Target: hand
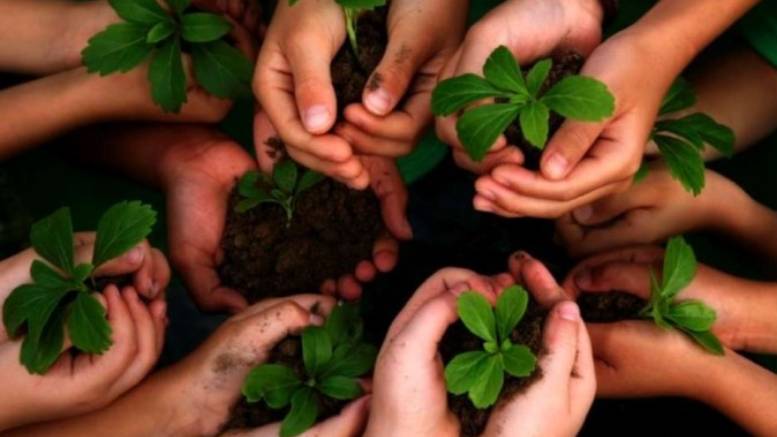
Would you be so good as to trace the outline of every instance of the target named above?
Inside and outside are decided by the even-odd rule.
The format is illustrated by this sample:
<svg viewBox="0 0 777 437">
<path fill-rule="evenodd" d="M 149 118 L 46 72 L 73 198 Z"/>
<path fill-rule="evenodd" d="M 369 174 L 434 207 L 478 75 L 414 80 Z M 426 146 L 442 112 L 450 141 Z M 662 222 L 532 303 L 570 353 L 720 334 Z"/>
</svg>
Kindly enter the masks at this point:
<svg viewBox="0 0 777 437">
<path fill-rule="evenodd" d="M 83 354 L 73 355 L 66 351 L 71 347 L 68 340 L 65 345 L 65 351 L 45 375 L 31 375 L 19 362 L 22 340 L 9 341 L 6 337 L 0 347 L 0 364 L 3 386 L 14 396 L 5 398 L 6 405 L 0 410 L 0 429 L 6 429 L 30 423 L 78 415 L 104 407 L 140 382 L 152 368 L 162 350 L 166 322 L 166 303 L 162 297 L 144 305 L 134 287 L 127 287 L 121 292 L 110 284 L 98 298 L 107 310 L 108 321 L 111 328 L 113 344 L 108 351 L 99 356 Z"/>
<path fill-rule="evenodd" d="M 489 278 L 480 276 L 470 270 L 447 268 L 436 273 L 422 284 L 392 323 L 378 357 L 374 373 L 372 407 L 365 436 L 417 436 L 457 436 L 459 427 L 458 419 L 448 410 L 442 360 L 438 352 L 438 345 L 448 327 L 457 320 L 456 297 L 467 290 L 476 290 L 494 302 L 499 291 L 513 282 L 509 275 L 501 275 Z"/>
<path fill-rule="evenodd" d="M 467 73 L 481 74 L 484 63 L 493 50 L 500 45 L 505 45 L 516 55 L 522 65 L 528 65 L 540 58 L 559 52 L 574 50 L 586 57 L 601 41 L 601 24 L 603 13 L 599 0 L 509 0 L 493 10 L 470 28 L 461 47 L 445 66 L 440 79 L 445 79 Z M 477 173 L 486 173 L 496 165 L 509 163 L 521 165 L 524 158 L 519 149 L 507 145 L 504 136 L 500 138 L 482 162 L 471 161 L 460 142 L 456 130 L 457 117 L 437 118 L 436 124 L 438 136 L 453 147 L 454 158 L 459 166 Z"/>
<path fill-rule="evenodd" d="M 628 191 L 610 196 L 579 208 L 558 220 L 556 225 L 557 233 L 572 256 L 581 256 L 635 244 L 652 244 L 661 242 L 671 236 L 705 229 L 730 230 L 732 222 L 742 222 L 735 217 L 747 216 L 752 210 L 753 201 L 744 191 L 731 181 L 711 171 L 706 171 L 706 189 L 695 198 L 677 182 L 663 163 L 657 162 L 650 165 L 647 179 L 633 184 Z"/>
</svg>

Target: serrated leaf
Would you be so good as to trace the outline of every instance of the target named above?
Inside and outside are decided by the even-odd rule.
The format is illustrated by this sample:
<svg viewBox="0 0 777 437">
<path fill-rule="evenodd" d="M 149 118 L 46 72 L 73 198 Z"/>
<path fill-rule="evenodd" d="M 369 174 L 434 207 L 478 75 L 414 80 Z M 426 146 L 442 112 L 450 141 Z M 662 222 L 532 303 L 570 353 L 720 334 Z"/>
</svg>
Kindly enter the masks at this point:
<svg viewBox="0 0 777 437">
<path fill-rule="evenodd" d="M 354 378 L 342 376 L 332 376 L 321 381 L 316 387 L 325 395 L 331 398 L 339 400 L 352 400 L 362 395 L 363 391 L 358 381 Z"/>
<path fill-rule="evenodd" d="M 660 151 L 664 160 L 669 168 L 671 175 L 682 184 L 684 188 L 695 196 L 701 193 L 705 185 L 705 168 L 704 163 L 699 151 L 691 144 L 683 140 L 677 138 L 664 135 L 655 135 L 653 139 Z"/>
<path fill-rule="evenodd" d="M 304 329 L 302 333 L 302 339 L 303 359 L 306 371 L 311 376 L 317 376 L 320 370 L 326 366 L 331 359 L 333 350 L 332 344 L 328 334 L 324 328 L 315 326 L 311 326 Z"/>
<path fill-rule="evenodd" d="M 499 343 L 510 339 L 510 334 L 524 316 L 528 303 L 528 294 L 524 288 L 514 284 L 503 291 L 497 300 L 494 311 Z"/>
<path fill-rule="evenodd" d="M 73 229 L 69 207 L 64 207 L 59 209 L 49 216 L 33 224 L 30 233 L 30 241 L 33 247 L 38 254 L 53 265 L 61 269 L 68 274 L 72 273 L 74 266 L 74 250 Z"/>
<path fill-rule="evenodd" d="M 47 264 L 39 260 L 34 260 L 31 266 L 30 273 L 35 285 L 50 289 L 55 288 L 62 288 L 64 289 L 72 287 L 71 283 L 60 275 L 60 273 L 54 270 Z"/>
<path fill-rule="evenodd" d="M 731 129 L 724 125 L 718 123 L 713 119 L 707 115 L 702 113 L 695 113 L 678 119 L 670 120 L 662 120 L 656 124 L 656 131 L 666 131 L 687 139 L 700 149 L 703 149 L 703 144 L 708 144 L 725 156 L 729 157 L 733 154 L 735 139 L 735 134 Z"/>
<path fill-rule="evenodd" d="M 325 176 L 322 174 L 311 170 L 307 170 L 303 172 L 303 173 L 297 185 L 296 194 L 299 194 L 306 191 L 319 183 L 325 179 Z"/>
<path fill-rule="evenodd" d="M 545 94 L 540 100 L 549 108 L 564 117 L 575 120 L 595 122 L 603 120 L 613 115 L 615 106 L 614 97 L 605 84 L 595 79 L 584 76 L 568 76 L 560 81 L 549 90 Z"/>
<path fill-rule="evenodd" d="M 98 224 L 92 263 L 96 268 L 108 261 L 122 255 L 142 242 L 151 232 L 152 228 L 156 221 L 156 213 L 150 206 L 137 201 L 123 201 L 111 207 L 101 218 Z"/>
<path fill-rule="evenodd" d="M 196 44 L 191 47 L 191 52 L 194 70 L 197 81 L 208 92 L 218 97 L 231 99 L 252 95 L 250 85 L 253 74 L 253 64 L 238 50 L 221 40 L 208 43 Z"/>
<path fill-rule="evenodd" d="M 687 300 L 681 302 L 672 304 L 666 314 L 666 318 L 682 328 L 696 332 L 701 332 L 710 330 L 716 321 L 716 311 L 699 300 Z"/>
<path fill-rule="evenodd" d="M 117 23 L 109 26 L 103 31 L 97 34 L 90 39 L 87 46 L 82 52 L 82 61 L 88 72 L 105 75 L 117 72 L 127 72 L 139 65 L 151 53 L 153 46 L 147 43 L 148 30 L 147 26 L 131 23 Z"/>
<path fill-rule="evenodd" d="M 166 0 L 167 3 L 174 12 L 179 15 L 181 14 L 190 6 L 191 0 Z"/>
<path fill-rule="evenodd" d="M 541 150 L 544 148 L 548 138 L 549 126 L 549 109 L 541 102 L 537 101 L 533 101 L 524 106 L 520 113 L 520 124 L 523 136 L 529 143 Z"/>
<path fill-rule="evenodd" d="M 285 160 L 276 164 L 273 170 L 273 181 L 276 186 L 286 194 L 293 194 L 297 181 L 299 170 L 297 165 L 291 160 Z"/>
<path fill-rule="evenodd" d="M 664 298 L 672 298 L 691 283 L 696 274 L 697 264 L 696 258 L 692 247 L 686 243 L 682 237 L 674 237 L 668 242 L 664 258 L 661 288 L 661 296 Z"/>
<path fill-rule="evenodd" d="M 38 335 L 29 334 L 23 339 L 20 355 L 20 361 L 31 374 L 45 374 L 57 360 L 61 352 L 64 345 L 64 308 L 60 306 L 55 306 L 52 312 L 48 314 L 44 317 L 38 313 L 34 314 L 33 318 L 47 319 L 44 326 L 43 324 Z M 36 321 L 32 323 L 45 323 Z"/>
<path fill-rule="evenodd" d="M 508 94 L 497 89 L 484 79 L 474 74 L 466 74 L 461 76 L 448 79 L 441 82 L 437 85 L 432 94 L 432 112 L 437 116 L 448 116 L 479 100 L 496 97 L 507 97 Z"/>
<path fill-rule="evenodd" d="M 508 48 L 502 45 L 496 48 L 490 55 L 483 68 L 484 77 L 493 86 L 503 91 L 518 94 L 528 94 L 527 86 L 525 82 L 518 62 Z"/>
<path fill-rule="evenodd" d="M 3 320 L 6 331 L 10 337 L 14 337 L 18 335 L 21 327 L 36 314 L 40 314 L 45 311 L 52 311 L 54 306 L 64 297 L 65 292 L 61 290 L 45 288 L 37 284 L 24 284 L 14 289 L 3 304 Z M 28 326 L 28 333 L 31 331 Z"/>
<path fill-rule="evenodd" d="M 106 318 L 106 310 L 91 294 L 84 292 L 79 292 L 69 307 L 69 312 L 66 318 L 68 333 L 74 346 L 83 352 L 93 354 L 101 354 L 108 350 L 112 344 L 111 336 L 112 330 Z"/>
<path fill-rule="evenodd" d="M 480 376 L 480 364 L 489 358 L 489 354 L 482 351 L 470 351 L 455 356 L 446 366 L 444 372 L 447 390 L 452 394 L 459 395 L 466 393 L 475 383 Z"/>
<path fill-rule="evenodd" d="M 457 308 L 459 317 L 468 330 L 480 338 L 486 341 L 497 342 L 496 325 L 493 308 L 487 300 L 477 292 L 469 291 L 460 295 L 457 301 Z"/>
<path fill-rule="evenodd" d="M 149 66 L 148 77 L 151 87 L 152 100 L 167 113 L 179 113 L 183 104 L 187 101 L 186 86 L 186 77 L 183 66 L 181 47 L 178 37 L 166 40 L 155 53 Z"/>
<path fill-rule="evenodd" d="M 315 391 L 307 387 L 301 387 L 292 395 L 291 402 L 291 408 L 289 412 L 282 421 L 280 432 L 280 437 L 293 437 L 302 433 L 311 428 L 315 422 L 318 414 L 318 410 Z"/>
<path fill-rule="evenodd" d="M 530 95 L 533 97 L 537 97 L 539 92 L 547 77 L 552 67 L 553 63 L 551 59 L 545 59 L 538 62 L 531 68 L 526 77 L 526 86 Z"/>
<path fill-rule="evenodd" d="M 175 23 L 169 20 L 165 20 L 158 23 L 151 28 L 148 32 L 146 38 L 146 42 L 149 44 L 156 44 L 166 39 L 172 35 L 176 31 Z"/>
<path fill-rule="evenodd" d="M 232 26 L 229 21 L 219 15 L 202 12 L 196 12 L 183 15 L 181 22 L 181 31 L 182 38 L 186 41 L 196 43 L 202 43 L 211 42 L 219 39 L 231 32 Z"/>
<path fill-rule="evenodd" d="M 696 103 L 696 96 L 694 91 L 689 82 L 679 77 L 673 84 L 667 94 L 664 98 L 660 110 L 660 115 L 663 115 L 689 108 Z"/>
<path fill-rule="evenodd" d="M 513 345 L 502 353 L 502 357 L 505 371 L 515 377 L 526 377 L 532 374 L 535 370 L 537 361 L 536 357 L 529 348 L 523 345 Z"/>
<path fill-rule="evenodd" d="M 689 330 L 682 330 L 692 338 L 705 349 L 709 352 L 716 355 L 724 355 L 725 351 L 720 341 L 712 332 L 708 331 L 700 332 L 696 332 Z"/>
<path fill-rule="evenodd" d="M 365 343 L 353 344 L 342 344 L 336 347 L 334 351 L 331 359 L 321 372 L 321 376 L 324 378 L 337 375 L 338 376 L 352 377 L 353 378 L 362 376 L 370 372 L 374 365 L 378 352 L 375 346 Z"/>
<path fill-rule="evenodd" d="M 119 16 L 125 20 L 134 23 L 149 25 L 153 25 L 164 20 L 168 19 L 168 15 L 155 0 L 109 0 L 110 4 Z"/>
<path fill-rule="evenodd" d="M 456 126 L 459 138 L 470 157 L 475 161 L 481 161 L 499 137 L 518 116 L 521 106 L 513 104 L 492 104 L 478 107 L 464 113 L 459 119 Z"/>
<path fill-rule="evenodd" d="M 247 401 L 253 403 L 265 399 L 268 405 L 274 409 L 279 409 L 285 407 L 290 401 L 292 394 L 303 384 L 291 368 L 277 364 L 263 364 L 251 370 L 245 380 L 241 391 Z"/>
<path fill-rule="evenodd" d="M 504 370 L 502 362 L 498 355 L 492 355 L 479 364 L 479 376 L 474 384 L 469 391 L 469 398 L 477 409 L 485 409 L 495 404 L 501 391 L 504 380 Z"/>
</svg>

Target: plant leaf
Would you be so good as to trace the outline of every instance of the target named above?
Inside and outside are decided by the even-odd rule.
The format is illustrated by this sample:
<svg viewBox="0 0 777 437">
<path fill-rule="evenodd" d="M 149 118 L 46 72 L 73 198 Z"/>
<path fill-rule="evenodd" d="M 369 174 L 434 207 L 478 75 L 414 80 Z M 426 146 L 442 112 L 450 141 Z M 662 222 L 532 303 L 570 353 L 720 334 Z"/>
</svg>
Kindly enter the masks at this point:
<svg viewBox="0 0 777 437">
<path fill-rule="evenodd" d="M 504 380 L 504 368 L 501 359 L 498 355 L 492 355 L 479 364 L 479 375 L 475 383 L 469 390 L 469 397 L 475 407 L 479 409 L 484 409 L 494 405 L 501 391 Z"/>
<path fill-rule="evenodd" d="M 584 76 L 567 76 L 546 92 L 540 101 L 552 110 L 566 118 L 577 120 L 594 122 L 603 120 L 613 115 L 615 106 L 614 97 L 605 84 L 595 79 Z"/>
<path fill-rule="evenodd" d="M 533 101 L 524 106 L 520 113 L 520 123 L 522 132 L 525 139 L 540 150 L 544 149 L 546 143 L 548 138 L 550 110 L 541 102 L 537 101 Z"/>
<path fill-rule="evenodd" d="M 299 194 L 306 191 L 319 183 L 325 179 L 325 177 L 323 174 L 310 170 L 305 170 L 302 175 L 297 185 L 296 194 Z"/>
<path fill-rule="evenodd" d="M 234 208 L 236 213 L 244 213 L 254 208 L 263 202 L 263 200 L 256 198 L 246 198 L 239 201 Z M 269 199 L 265 199 L 264 201 L 269 201 Z"/>
<path fill-rule="evenodd" d="M 688 82 L 680 76 L 673 84 L 667 94 L 664 98 L 660 110 L 660 115 L 663 115 L 689 108 L 696 103 L 696 96 L 694 91 L 689 82 Z"/>
<path fill-rule="evenodd" d="M 90 294 L 86 292 L 79 292 L 69 308 L 69 312 L 66 317 L 68 333 L 74 346 L 83 352 L 91 354 L 101 354 L 108 350 L 112 344 L 111 336 L 112 332 L 111 328 L 107 321 L 105 308 Z"/>
<path fill-rule="evenodd" d="M 181 19 L 181 36 L 186 41 L 196 43 L 202 43 L 211 42 L 219 39 L 231 32 L 232 26 L 229 21 L 219 15 L 202 12 L 196 12 L 183 15 Z"/>
<path fill-rule="evenodd" d="M 653 270 L 651 269 L 650 273 L 651 287 L 651 294 L 649 307 L 651 315 L 656 325 L 664 329 L 670 329 L 671 325 L 664 319 L 663 310 L 665 300 L 662 296 L 660 286 Z"/>
<path fill-rule="evenodd" d="M 285 407 L 290 401 L 292 394 L 303 384 L 291 368 L 277 364 L 263 364 L 251 370 L 245 380 L 241 391 L 248 402 L 253 403 L 260 401 L 264 398 L 270 408 L 277 409 Z"/>
<path fill-rule="evenodd" d="M 175 23 L 170 20 L 166 20 L 158 23 L 151 28 L 148 32 L 146 38 L 146 42 L 149 44 L 155 44 L 160 42 L 166 39 L 172 35 L 176 31 Z"/>
<path fill-rule="evenodd" d="M 302 336 L 303 359 L 308 376 L 317 376 L 319 372 L 331 360 L 333 348 L 331 340 L 328 334 L 324 328 L 315 326 L 309 326 L 303 330 Z"/>
<path fill-rule="evenodd" d="M 458 313 L 461 320 L 470 332 L 482 339 L 486 341 L 496 342 L 497 340 L 494 312 L 492 307 L 485 297 L 474 291 L 469 291 L 460 295 L 457 301 Z"/>
<path fill-rule="evenodd" d="M 646 162 L 643 161 L 640 166 L 638 170 L 635 174 L 633 180 L 633 184 L 637 184 L 645 180 L 649 174 L 649 167 Z"/>
<path fill-rule="evenodd" d="M 334 351 L 331 359 L 321 372 L 321 377 L 325 378 L 333 376 L 342 376 L 354 378 L 362 376 L 366 374 L 373 368 L 378 352 L 376 347 L 370 344 L 364 343 L 356 344 L 342 344 L 337 346 Z"/>
<path fill-rule="evenodd" d="M 166 0 L 167 3 L 174 12 L 179 15 L 181 14 L 190 6 L 191 0 Z"/>
<path fill-rule="evenodd" d="M 168 19 L 168 15 L 155 0 L 109 0 L 110 4 L 119 16 L 125 20 L 134 23 L 152 25 Z"/>
<path fill-rule="evenodd" d="M 447 390 L 452 394 L 459 395 L 467 393 L 480 376 L 481 363 L 488 359 L 490 355 L 483 351 L 471 351 L 462 353 L 454 357 L 446 366 L 444 372 Z"/>
<path fill-rule="evenodd" d="M 529 348 L 523 345 L 512 345 L 510 348 L 502 352 L 503 363 L 505 371 L 515 377 L 526 377 L 532 374 L 535 370 L 537 361 L 536 357 Z"/>
<path fill-rule="evenodd" d="M 501 294 L 497 300 L 494 311 L 499 343 L 510 339 L 513 330 L 524 316 L 528 303 L 528 294 L 524 288 L 518 285 L 514 285 L 505 289 Z"/>
<path fill-rule="evenodd" d="M 678 180 L 682 184 L 684 188 L 695 196 L 701 193 L 705 185 L 705 168 L 704 163 L 699 151 L 691 144 L 683 140 L 677 138 L 664 135 L 655 135 L 653 138 L 659 149 L 674 179 Z"/>
<path fill-rule="evenodd" d="M 191 47 L 191 52 L 195 74 L 198 83 L 211 94 L 218 97 L 232 99 L 252 95 L 250 85 L 253 74 L 253 64 L 238 50 L 222 40 L 218 40 L 208 43 L 196 44 Z"/>
<path fill-rule="evenodd" d="M 291 408 L 289 412 L 282 421 L 280 432 L 280 437 L 293 437 L 302 433 L 311 428 L 315 422 L 318 415 L 318 410 L 315 392 L 308 387 L 301 387 L 292 395 L 291 402 Z"/>
<path fill-rule="evenodd" d="M 544 59 L 534 64 L 526 76 L 526 84 L 529 94 L 533 97 L 537 97 L 553 65 L 552 59 Z"/>
<path fill-rule="evenodd" d="M 186 78 L 181 57 L 182 55 L 180 41 L 177 37 L 166 40 L 155 53 L 149 66 L 148 77 L 151 84 L 151 93 L 153 101 L 167 113 L 179 113 L 183 104 L 187 101 L 186 86 Z"/>
<path fill-rule="evenodd" d="M 31 331 L 23 340 L 20 355 L 20 361 L 31 374 L 45 374 L 57 360 L 62 350 L 64 343 L 64 315 L 65 311 L 64 307 L 59 306 L 57 302 L 52 311 L 44 316 L 40 313 L 34 313 L 30 325 L 35 325 L 42 322 L 39 335 L 33 335 Z"/>
<path fill-rule="evenodd" d="M 684 332 L 690 336 L 699 344 L 705 349 L 709 352 L 716 355 L 724 355 L 725 351 L 722 345 L 717 337 L 710 331 L 698 332 L 683 329 Z"/>
<path fill-rule="evenodd" d="M 39 330 L 44 325 L 54 308 L 68 291 L 61 289 L 52 289 L 43 287 L 38 284 L 24 284 L 14 289 L 5 301 L 3 305 L 3 318 L 5 329 L 9 336 L 14 337 L 19 334 L 19 330 L 24 323 L 28 323 L 28 335 L 32 332 L 31 324 L 34 322 L 32 320 L 37 313 L 46 320 L 36 320 L 39 325 Z"/>
<path fill-rule="evenodd" d="M 119 72 L 127 72 L 139 65 L 151 53 L 153 46 L 147 43 L 148 28 L 142 25 L 130 23 L 117 23 L 109 26 L 103 31 L 95 35 L 89 40 L 88 45 L 82 52 L 82 61 L 88 72 L 103 75 Z"/>
<path fill-rule="evenodd" d="M 316 387 L 325 395 L 331 398 L 339 400 L 349 400 L 354 399 L 362 395 L 363 391 L 358 381 L 354 378 L 342 376 L 332 376 L 321 381 Z"/>
<path fill-rule="evenodd" d="M 344 303 L 334 307 L 326 320 L 324 327 L 328 333 L 333 345 L 339 345 L 348 342 L 359 340 L 362 334 L 361 326 L 362 322 L 359 315 L 359 310 L 357 306 L 351 303 Z"/>
<path fill-rule="evenodd" d="M 474 74 L 467 74 L 444 80 L 437 85 L 432 94 L 432 112 L 437 116 L 448 116 L 479 100 L 496 97 L 507 97 L 508 94 L 497 89 L 484 79 Z"/>
<path fill-rule="evenodd" d="M 498 47 L 491 53 L 484 66 L 483 71 L 485 79 L 495 87 L 503 91 L 512 93 L 525 95 L 529 93 L 517 60 L 506 46 L 503 45 Z"/>
<path fill-rule="evenodd" d="M 260 197 L 260 190 L 257 184 L 261 176 L 259 171 L 253 170 L 245 173 L 240 179 L 238 183 L 238 193 L 242 196 L 248 198 L 255 198 Z"/>
<path fill-rule="evenodd" d="M 462 144 L 472 159 L 478 162 L 482 160 L 498 138 L 516 118 L 519 114 L 521 106 L 514 104 L 491 104 L 475 108 L 464 113 L 457 122 L 457 132 Z"/>
<path fill-rule="evenodd" d="M 668 242 L 664 258 L 663 269 L 663 274 L 661 286 L 661 294 L 662 298 L 670 299 L 677 295 L 680 291 L 688 286 L 692 281 L 696 274 L 697 264 L 696 258 L 692 247 L 686 243 L 682 237 L 674 237 Z"/>
<path fill-rule="evenodd" d="M 383 6 L 386 4 L 386 0 L 337 0 L 337 3 L 341 5 L 343 8 L 360 9 L 372 9 L 376 7 Z"/>
<path fill-rule="evenodd" d="M 108 261 L 122 255 L 139 244 L 149 235 L 156 220 L 156 212 L 148 205 L 143 204 L 139 201 L 123 201 L 111 207 L 101 218 L 98 224 L 94 251 L 92 263 L 96 268 Z"/>
<path fill-rule="evenodd" d="M 71 288 L 73 284 L 61 276 L 58 272 L 54 270 L 47 264 L 39 260 L 34 260 L 31 266 L 31 276 L 35 284 L 41 287 L 50 289 L 57 288 Z"/>
<path fill-rule="evenodd" d="M 30 241 L 32 246 L 39 255 L 55 266 L 61 269 L 68 274 L 72 274 L 74 267 L 73 253 L 74 253 L 73 229 L 69 207 L 64 207 L 59 209 L 47 217 L 33 224 L 30 233 Z"/>
<path fill-rule="evenodd" d="M 710 331 L 716 320 L 716 311 L 699 300 L 687 300 L 681 302 L 672 304 L 665 315 L 669 320 L 687 330 L 697 332 Z"/>
<path fill-rule="evenodd" d="M 290 195 L 294 193 L 299 171 L 298 166 L 291 160 L 283 160 L 275 165 L 273 172 L 273 180 L 276 186 L 285 193 Z"/>
</svg>

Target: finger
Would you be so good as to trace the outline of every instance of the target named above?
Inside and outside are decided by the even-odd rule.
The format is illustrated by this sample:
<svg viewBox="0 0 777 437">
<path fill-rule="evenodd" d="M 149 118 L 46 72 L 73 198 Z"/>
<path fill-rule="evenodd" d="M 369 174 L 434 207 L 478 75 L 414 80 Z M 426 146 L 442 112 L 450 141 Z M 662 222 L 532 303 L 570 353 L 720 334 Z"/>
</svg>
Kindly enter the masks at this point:
<svg viewBox="0 0 777 437">
<path fill-rule="evenodd" d="M 458 320 L 456 309 L 456 302 L 457 296 L 449 292 L 445 292 L 423 304 L 407 322 L 405 326 L 394 337 L 390 338 L 389 349 L 394 345 L 402 345 L 396 352 L 399 355 L 404 356 L 416 362 L 426 362 L 434 360 L 438 353 L 438 345 L 449 326 Z"/>
<path fill-rule="evenodd" d="M 575 282 L 575 277 L 580 270 L 588 269 L 616 261 L 650 265 L 662 261 L 664 256 L 664 250 L 659 246 L 641 245 L 620 249 L 594 256 L 586 259 L 581 262 L 571 270 L 563 282 L 562 287 L 573 295 L 577 295 L 578 291 Z"/>
<path fill-rule="evenodd" d="M 631 189 L 605 197 L 591 204 L 582 206 L 574 210 L 572 214 L 574 219 L 580 224 L 590 226 L 602 224 L 610 221 L 620 216 L 629 211 L 641 208 L 652 206 L 652 191 L 647 184 L 639 184 L 637 185 L 632 185 Z"/>
<path fill-rule="evenodd" d="M 366 424 L 370 407 L 370 401 L 371 397 L 368 395 L 360 398 L 350 403 L 337 415 L 326 420 L 313 429 L 301 435 L 311 437 L 325 436 L 340 437 L 353 437 L 360 436 Z"/>
<path fill-rule="evenodd" d="M 377 273 L 376 267 L 372 262 L 368 261 L 361 261 L 357 266 L 355 272 L 355 276 L 358 281 L 363 283 L 370 282 L 374 279 Z"/>
<path fill-rule="evenodd" d="M 321 284 L 320 292 L 325 295 L 332 296 L 336 294 L 337 290 L 337 282 L 333 279 L 327 279 Z"/>
<path fill-rule="evenodd" d="M 568 387 L 569 382 L 578 352 L 578 331 L 580 327 L 580 316 L 579 309 L 573 301 L 562 301 L 555 306 L 548 316 L 545 325 L 543 342 L 544 354 L 539 360 L 545 378 L 548 382 L 561 387 Z"/>
<path fill-rule="evenodd" d="M 539 261 L 524 252 L 520 261 L 520 277 L 524 286 L 528 289 L 540 305 L 549 308 L 565 300 L 569 300 L 570 298 L 559 285 L 548 269 Z"/>
<path fill-rule="evenodd" d="M 629 211 L 626 215 L 608 225 L 589 229 L 580 226 L 577 231 L 569 229 L 568 233 L 579 232 L 575 240 L 569 240 L 568 247 L 570 254 L 575 257 L 641 244 L 652 244 L 657 243 L 665 237 L 665 233 L 659 227 L 651 211 L 646 209 L 637 209 Z M 569 239 L 569 233 L 565 236 Z"/>
<path fill-rule="evenodd" d="M 343 183 L 354 189 L 365 189 L 369 184 L 369 176 L 359 158 L 354 156 L 340 162 L 323 161 L 314 155 L 304 150 L 294 147 L 287 146 L 287 151 L 290 157 L 303 166 L 326 175 Z"/>
<path fill-rule="evenodd" d="M 103 292 L 107 305 L 107 314 L 112 336 L 112 347 L 104 354 L 96 357 L 84 355 L 83 359 L 79 358 L 76 362 L 76 372 L 83 371 L 87 366 L 96 365 L 104 381 L 115 381 L 129 367 L 138 349 L 138 343 L 137 334 L 131 314 L 127 304 L 124 300 L 115 286 L 109 285 Z"/>
<path fill-rule="evenodd" d="M 145 241 L 117 258 L 111 260 L 100 266 L 94 271 L 94 275 L 101 277 L 119 276 L 139 272 L 142 268 L 144 263 L 150 255 L 150 245 Z M 87 262 L 91 262 L 93 246 L 83 246 L 76 250 L 76 263 Z"/>
<path fill-rule="evenodd" d="M 394 269 L 398 261 L 399 246 L 399 242 L 387 234 L 384 233 L 376 240 L 373 249 L 373 262 L 378 271 L 382 273 L 386 273 Z"/>
<path fill-rule="evenodd" d="M 249 307 L 240 313 L 234 316 L 230 320 L 238 321 L 248 319 L 268 310 L 268 309 L 288 301 L 292 301 L 320 319 L 330 313 L 332 308 L 336 305 L 337 301 L 331 297 L 314 294 L 301 294 L 288 297 L 280 298 L 272 298 L 263 300 Z"/>
<path fill-rule="evenodd" d="M 348 142 L 357 152 L 367 154 L 395 158 L 407 155 L 412 151 L 416 143 L 409 140 L 397 140 L 376 136 L 368 133 L 348 123 L 341 123 L 336 126 L 334 132 Z"/>
<path fill-rule="evenodd" d="M 574 284 L 581 292 L 604 292 L 617 291 L 628 292 L 645 299 L 650 299 L 651 269 L 649 265 L 620 261 L 613 261 L 608 263 L 576 271 L 574 277 Z"/>
<path fill-rule="evenodd" d="M 581 318 L 578 328 L 578 340 L 577 351 L 571 377 L 570 392 L 570 397 L 572 408 L 577 407 L 585 411 L 578 411 L 579 417 L 584 417 L 595 397 L 597 384 L 595 367 L 592 346 L 586 325 Z"/>
<path fill-rule="evenodd" d="M 226 310 L 235 313 L 247 307 L 248 303 L 243 295 L 232 289 L 221 285 L 220 278 L 215 270 L 214 264 L 208 260 L 193 258 L 185 265 L 178 263 L 177 271 L 183 277 L 184 281 L 190 288 L 190 294 L 201 310 L 208 311 L 222 311 Z"/>
<path fill-rule="evenodd" d="M 123 298 L 127 305 L 134 324 L 137 342 L 137 349 L 127 370 L 111 386 L 115 396 L 121 394 L 139 382 L 151 369 L 158 358 L 154 323 L 148 309 L 140 300 L 136 291 L 129 286 L 122 291 Z"/>
<path fill-rule="evenodd" d="M 489 173 L 495 168 L 502 165 L 508 165 L 521 166 L 524 164 L 525 158 L 520 149 L 516 147 L 509 146 L 499 147 L 503 145 L 498 141 L 497 145 L 488 152 L 483 160 L 478 162 L 471 159 L 471 158 L 463 148 L 453 148 L 453 154 L 454 160 L 458 166 L 464 169 L 477 174 L 484 174 Z"/>
<path fill-rule="evenodd" d="M 340 296 L 344 299 L 349 301 L 358 299 L 362 293 L 362 286 L 356 279 L 353 275 L 349 274 L 350 275 L 345 275 L 339 278 L 337 282 L 337 289 Z"/>
<path fill-rule="evenodd" d="M 407 218 L 406 211 L 408 199 L 407 189 L 394 161 L 383 158 L 365 158 L 364 163 L 370 175 L 371 187 L 381 204 L 381 210 L 384 222 L 389 231 L 397 238 L 404 240 L 412 239 L 413 234 L 411 226 Z"/>
<path fill-rule="evenodd" d="M 162 299 L 157 299 L 149 304 L 149 310 L 151 314 L 154 325 L 155 335 L 155 347 L 157 356 L 160 355 L 164 346 L 165 332 L 168 324 L 167 309 L 167 302 Z"/>
<path fill-rule="evenodd" d="M 330 72 L 330 67 L 335 51 L 329 42 L 316 33 L 304 32 L 297 32 L 285 42 L 285 53 L 292 73 L 297 107 L 304 126 L 309 133 L 319 135 L 326 133 L 333 127 L 337 114 L 337 103 Z"/>
<path fill-rule="evenodd" d="M 505 218 L 517 218 L 524 217 L 524 215 L 512 212 L 502 207 L 497 205 L 493 202 L 484 198 L 483 196 L 477 194 L 473 200 L 473 208 L 478 211 L 486 213 L 490 213 L 498 215 Z"/>
<path fill-rule="evenodd" d="M 147 296 L 152 294 L 154 261 L 153 256 L 151 253 L 151 248 L 147 241 L 140 244 L 145 247 L 143 248 L 145 255 L 142 264 L 139 269 L 135 272 L 133 280 L 134 286 L 141 295 Z"/>
<path fill-rule="evenodd" d="M 154 299 L 160 296 L 166 289 L 170 281 L 171 273 L 170 267 L 164 254 L 159 249 L 152 248 L 151 253 L 153 269 L 150 293 L 143 296 L 149 299 Z"/>
<path fill-rule="evenodd" d="M 567 120 L 560 127 L 547 144 L 540 163 L 540 167 L 543 175 L 550 180 L 560 180 L 566 177 L 575 167 L 592 146 L 604 129 L 605 123 L 590 123 Z"/>
</svg>

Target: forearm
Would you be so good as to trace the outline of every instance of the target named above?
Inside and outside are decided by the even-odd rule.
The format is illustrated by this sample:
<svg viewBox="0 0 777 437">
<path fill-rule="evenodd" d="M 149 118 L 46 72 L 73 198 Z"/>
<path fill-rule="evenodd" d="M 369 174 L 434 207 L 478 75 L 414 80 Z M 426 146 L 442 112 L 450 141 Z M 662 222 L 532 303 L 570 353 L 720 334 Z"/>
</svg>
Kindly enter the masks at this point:
<svg viewBox="0 0 777 437">
<path fill-rule="evenodd" d="M 717 230 L 738 244 L 759 255 L 771 265 L 777 265 L 777 213 L 754 200 L 741 189 L 737 194 L 718 193 L 717 207 L 713 209 L 713 214 L 720 214 Z"/>
</svg>

